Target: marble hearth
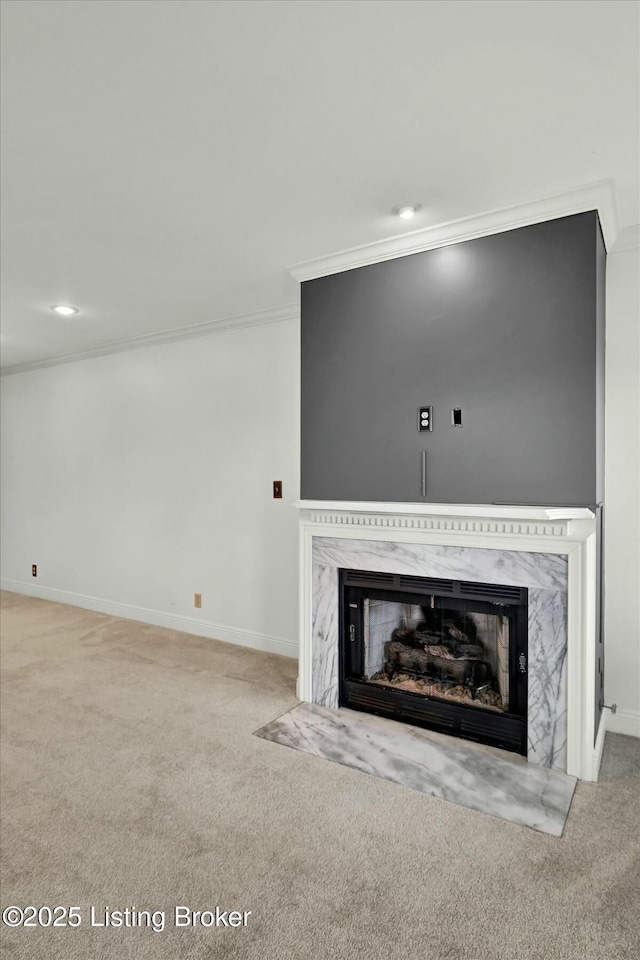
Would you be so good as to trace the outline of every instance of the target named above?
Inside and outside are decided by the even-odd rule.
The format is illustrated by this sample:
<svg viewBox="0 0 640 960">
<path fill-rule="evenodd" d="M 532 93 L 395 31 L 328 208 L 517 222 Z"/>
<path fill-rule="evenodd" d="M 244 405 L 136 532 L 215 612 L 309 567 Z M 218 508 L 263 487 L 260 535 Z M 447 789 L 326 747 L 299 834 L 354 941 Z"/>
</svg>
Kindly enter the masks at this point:
<svg viewBox="0 0 640 960">
<path fill-rule="evenodd" d="M 503 507 L 490 505 L 335 503 L 323 501 L 299 501 L 301 614 L 298 698 L 328 708 L 338 708 L 338 636 L 339 624 L 338 569 L 345 568 L 528 587 L 529 671 L 528 675 L 527 758 L 531 764 L 557 769 L 586 780 L 597 780 L 604 730 L 594 731 L 596 612 L 596 520 L 591 510 L 580 508 Z"/>
</svg>

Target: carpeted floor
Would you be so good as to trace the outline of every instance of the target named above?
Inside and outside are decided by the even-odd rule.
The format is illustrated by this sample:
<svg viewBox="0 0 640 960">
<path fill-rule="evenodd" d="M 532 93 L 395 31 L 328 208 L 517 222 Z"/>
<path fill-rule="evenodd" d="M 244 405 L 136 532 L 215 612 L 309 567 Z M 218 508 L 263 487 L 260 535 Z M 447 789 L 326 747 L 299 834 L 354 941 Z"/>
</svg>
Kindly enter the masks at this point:
<svg viewBox="0 0 640 960">
<path fill-rule="evenodd" d="M 547 836 L 252 736 L 252 732 L 295 705 L 295 661 L 14 594 L 2 594 L 2 906 L 78 906 L 82 922 L 77 928 L 2 928 L 3 957 L 28 960 L 220 959 L 254 960 L 637 960 L 640 938 L 640 740 L 608 735 L 600 784 L 578 784 L 562 840 Z M 173 926 L 176 904 L 196 910 L 251 911 L 246 927 Z M 90 927 L 90 905 L 102 923 L 105 910 L 166 911 L 165 929 Z"/>
</svg>

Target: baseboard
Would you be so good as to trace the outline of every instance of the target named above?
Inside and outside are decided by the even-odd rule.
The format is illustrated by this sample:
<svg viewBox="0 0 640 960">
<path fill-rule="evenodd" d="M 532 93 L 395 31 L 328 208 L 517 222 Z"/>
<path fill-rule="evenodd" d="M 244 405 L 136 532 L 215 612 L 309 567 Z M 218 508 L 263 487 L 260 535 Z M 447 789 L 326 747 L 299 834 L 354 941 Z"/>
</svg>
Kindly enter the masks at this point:
<svg viewBox="0 0 640 960">
<path fill-rule="evenodd" d="M 219 624 L 195 618 L 177 615 L 155 610 L 84 595 L 26 582 L 10 580 L 1 580 L 0 588 L 7 591 L 90 610 L 96 612 L 180 631 L 241 646 L 294 658 L 298 658 L 298 645 L 292 641 L 227 625 Z"/>
<path fill-rule="evenodd" d="M 618 709 L 615 714 L 608 712 L 607 723 L 607 731 L 640 738 L 640 711 Z"/>
</svg>

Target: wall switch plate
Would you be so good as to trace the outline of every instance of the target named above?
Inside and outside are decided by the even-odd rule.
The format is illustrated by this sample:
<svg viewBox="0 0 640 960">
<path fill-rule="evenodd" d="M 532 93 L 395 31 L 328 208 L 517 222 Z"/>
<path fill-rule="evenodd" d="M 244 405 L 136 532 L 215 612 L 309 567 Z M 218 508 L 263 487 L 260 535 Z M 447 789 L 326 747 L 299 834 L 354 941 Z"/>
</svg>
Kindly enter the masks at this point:
<svg viewBox="0 0 640 960">
<path fill-rule="evenodd" d="M 273 482 L 273 499 L 282 499 L 282 481 L 277 480 Z"/>
<path fill-rule="evenodd" d="M 202 604 L 202 597 L 200 593 L 195 593 L 194 596 L 194 607 L 199 608 L 201 608 Z"/>
<path fill-rule="evenodd" d="M 32 573 L 32 577 L 37 577 L 37 566 L 36 564 L 32 564 L 32 568 L 31 569 Z"/>
<path fill-rule="evenodd" d="M 433 408 L 430 404 L 429 406 L 423 406 L 418 408 L 418 430 L 421 432 L 428 431 L 432 431 Z"/>
</svg>

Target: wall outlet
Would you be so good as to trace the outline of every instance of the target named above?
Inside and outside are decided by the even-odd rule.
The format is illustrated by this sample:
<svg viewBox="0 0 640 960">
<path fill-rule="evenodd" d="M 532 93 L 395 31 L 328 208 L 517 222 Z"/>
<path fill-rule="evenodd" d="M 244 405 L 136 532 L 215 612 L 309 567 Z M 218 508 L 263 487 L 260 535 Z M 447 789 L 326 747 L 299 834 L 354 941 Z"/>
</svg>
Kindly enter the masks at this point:
<svg viewBox="0 0 640 960">
<path fill-rule="evenodd" d="M 199 608 L 201 608 L 202 604 L 202 597 L 200 593 L 195 593 L 194 596 L 194 607 Z"/>
<path fill-rule="evenodd" d="M 169 594 L 169 602 L 172 606 L 177 604 L 177 590 L 175 589 L 170 589 Z"/>
<path fill-rule="evenodd" d="M 282 481 L 277 480 L 273 482 L 273 499 L 282 499 Z"/>
<path fill-rule="evenodd" d="M 418 430 L 422 432 L 425 431 L 432 432 L 433 407 L 429 405 L 430 406 L 418 407 Z"/>
<path fill-rule="evenodd" d="M 32 574 L 32 577 L 37 577 L 37 566 L 36 564 L 32 564 L 31 570 Z"/>
</svg>

